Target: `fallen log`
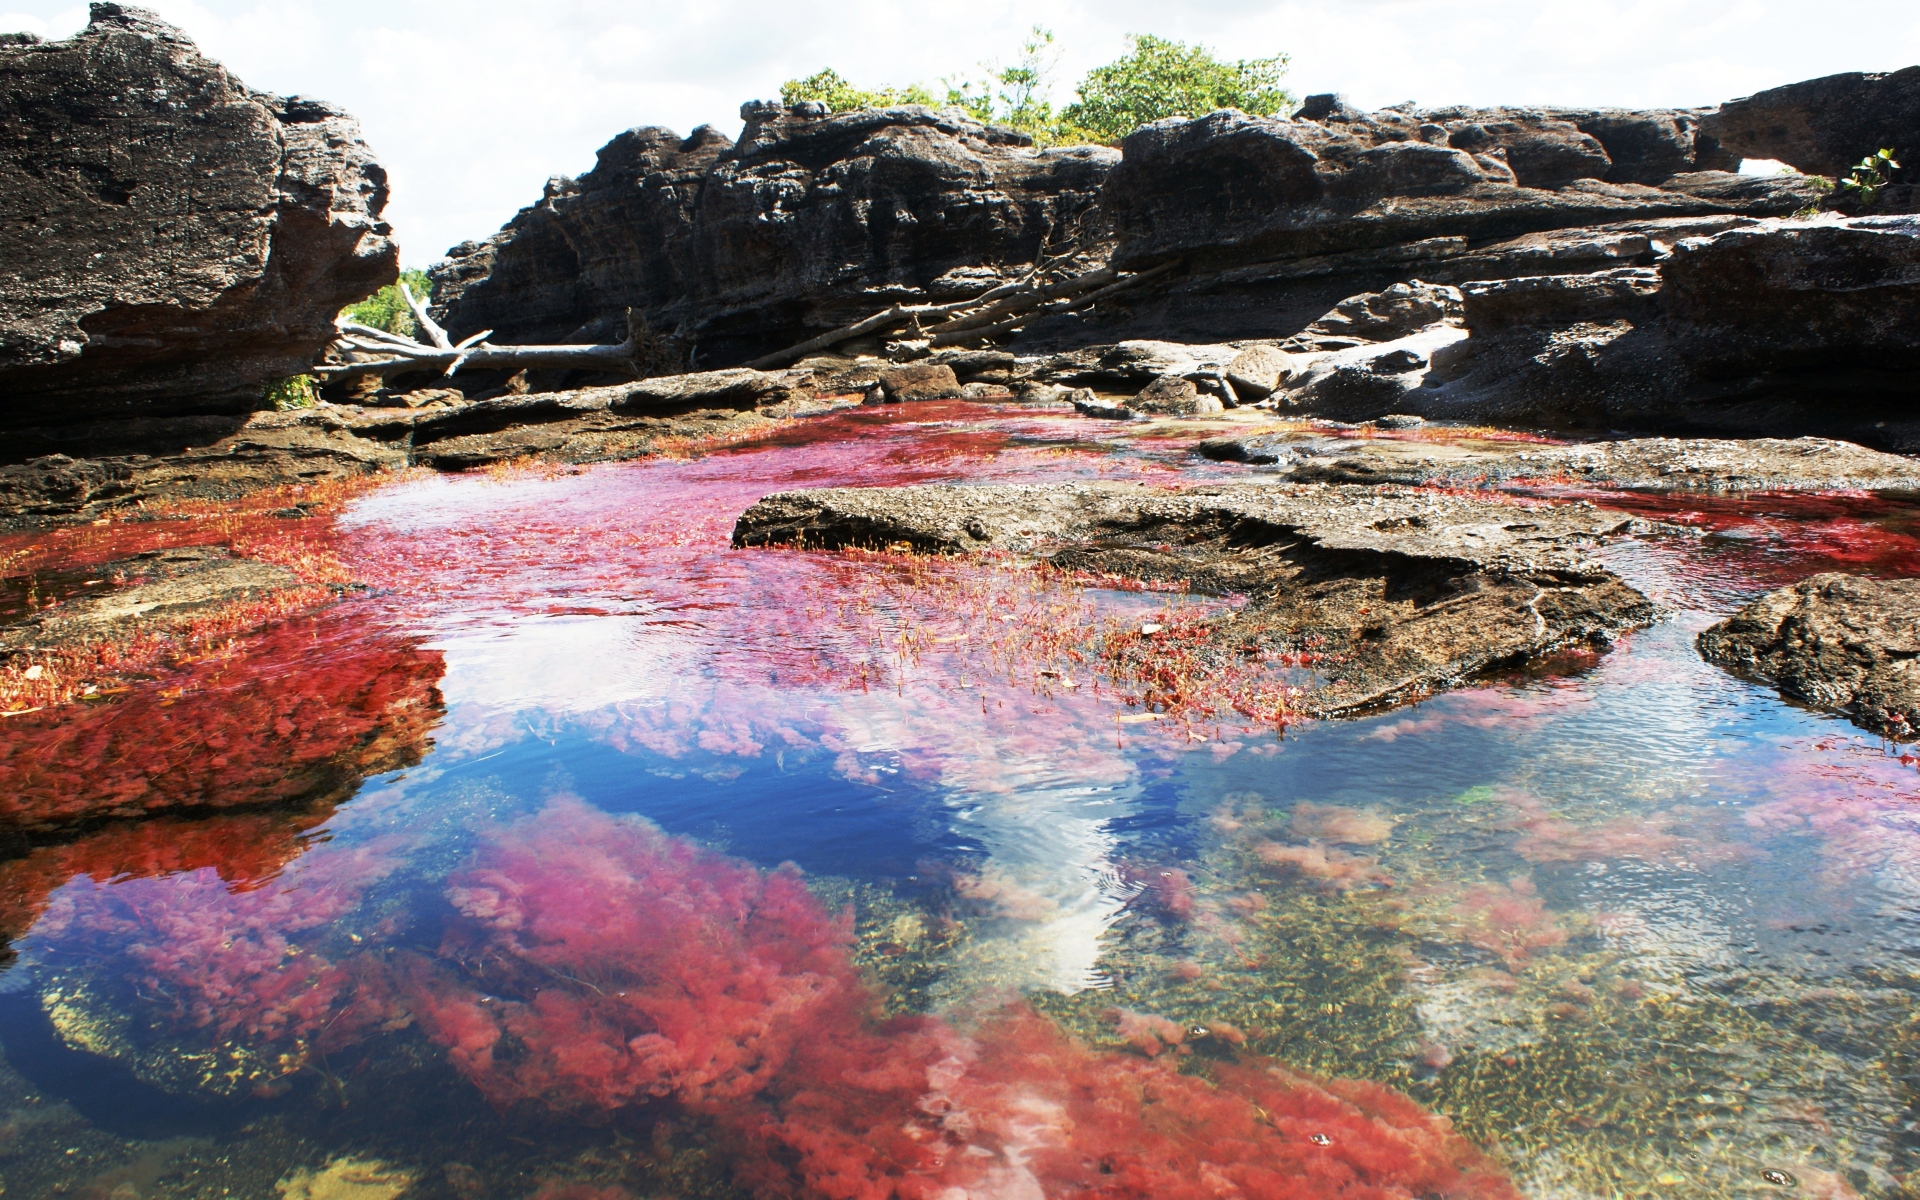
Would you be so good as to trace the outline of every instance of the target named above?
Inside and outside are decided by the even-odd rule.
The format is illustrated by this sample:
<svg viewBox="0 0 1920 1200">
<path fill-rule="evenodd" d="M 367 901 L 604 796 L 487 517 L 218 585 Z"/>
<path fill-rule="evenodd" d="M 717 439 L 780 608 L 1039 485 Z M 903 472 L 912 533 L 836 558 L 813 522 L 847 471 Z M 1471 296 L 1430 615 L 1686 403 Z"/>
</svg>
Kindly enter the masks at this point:
<svg viewBox="0 0 1920 1200">
<path fill-rule="evenodd" d="M 318 364 L 310 372 L 328 382 L 426 368 L 443 368 L 443 376 L 450 377 L 463 367 L 516 369 L 543 367 L 639 374 L 636 364 L 640 349 L 649 336 L 635 310 L 629 310 L 629 335 L 622 344 L 496 346 L 484 340 L 492 331 L 486 330 L 454 343 L 445 330 L 432 320 L 421 303 L 402 282 L 402 293 L 431 344 L 345 320 L 336 323 L 335 347 L 347 351 L 368 351 L 390 356 L 368 361 Z"/>
</svg>

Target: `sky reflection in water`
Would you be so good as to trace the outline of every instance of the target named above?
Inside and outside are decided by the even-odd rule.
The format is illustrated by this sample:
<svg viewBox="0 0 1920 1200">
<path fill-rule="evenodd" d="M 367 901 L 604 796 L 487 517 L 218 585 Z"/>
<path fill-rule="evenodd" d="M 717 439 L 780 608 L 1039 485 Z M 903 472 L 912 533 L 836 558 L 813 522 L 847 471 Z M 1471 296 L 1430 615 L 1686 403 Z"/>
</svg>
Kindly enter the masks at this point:
<svg viewBox="0 0 1920 1200">
<path fill-rule="evenodd" d="M 1105 1071 L 1148 1050 L 1197 1059 L 1271 1052 L 1321 1074 L 1377 1079 L 1409 1093 L 1498 1155 L 1527 1195 L 1580 1196 L 1671 1187 L 1702 1196 L 1780 1191 L 1762 1172 L 1786 1171 L 1799 1195 L 1897 1195 L 1914 1150 L 1915 906 L 1920 903 L 1920 815 L 1913 759 L 1842 722 L 1805 712 L 1705 665 L 1690 647 L 1697 631 L 1757 591 L 1829 566 L 1905 575 L 1917 566 L 1910 509 L 1880 501 L 1620 502 L 1712 532 L 1656 534 L 1608 549 L 1609 563 L 1671 612 L 1600 659 L 1515 677 L 1365 720 L 1267 728 L 1141 720 L 1087 664 L 1018 661 L 1023 630 L 1153 616 L 1183 598 L 1048 586 L 1015 563 L 925 564 L 889 557 L 727 549 L 732 519 L 764 492 L 811 485 L 1090 477 L 1162 482 L 1181 447 L 1079 442 L 1090 422 L 948 407 L 832 418 L 768 444 L 679 461 L 404 482 L 362 499 L 341 522 L 347 561 L 377 591 L 348 607 L 369 632 L 444 658 L 444 713 L 421 765 L 373 780 L 321 825 L 249 815 L 226 849 L 198 822 L 196 850 L 144 855 L 151 868 L 95 875 L 74 850 L 42 861 L 6 989 L 35 999 L 66 1042 L 129 1066 L 144 1086 L 233 1097 L 324 1143 L 309 1070 L 328 1054 L 387 1055 L 407 1037 L 430 1059 L 477 1027 L 412 1019 L 435 989 L 396 964 L 408 955 L 446 958 L 463 921 L 505 929 L 459 880 L 513 822 L 544 811 L 631 814 L 766 869 L 793 861 L 828 894 L 864 896 L 856 959 L 882 973 L 916 962 L 915 1001 L 962 1031 L 1022 993 L 1107 1056 L 1058 1070 Z M 1002 1174 L 973 1181 L 977 1194 L 1011 1194 L 1044 1180 L 1001 1133 Z M 429 1124 L 449 1129 L 485 1105 L 475 1092 L 443 1091 Z M 187 983 L 224 973 L 243 983 L 225 995 Z M 1043 1035 L 992 1021 L 1013 1046 Z"/>
</svg>

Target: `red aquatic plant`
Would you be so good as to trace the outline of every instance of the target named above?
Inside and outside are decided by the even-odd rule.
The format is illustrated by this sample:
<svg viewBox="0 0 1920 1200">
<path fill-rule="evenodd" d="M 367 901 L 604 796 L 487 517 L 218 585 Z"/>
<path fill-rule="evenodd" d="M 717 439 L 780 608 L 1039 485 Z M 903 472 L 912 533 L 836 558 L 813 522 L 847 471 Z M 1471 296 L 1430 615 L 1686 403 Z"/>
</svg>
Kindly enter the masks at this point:
<svg viewBox="0 0 1920 1200">
<path fill-rule="evenodd" d="M 142 815 L 183 808 L 232 808 L 348 794 L 363 776 L 417 762 L 441 708 L 437 685 L 445 667 L 439 653 L 367 629 L 362 615 L 338 609 L 296 617 L 90 706 L 31 714 L 0 723 L 0 825 L 39 829 L 106 816 Z"/>
<path fill-rule="evenodd" d="M 1455 930 L 1468 943 L 1497 954 L 1511 969 L 1539 952 L 1566 944 L 1570 933 L 1557 915 L 1548 910 L 1529 876 L 1514 876 L 1507 885 L 1486 882 L 1469 885 L 1464 896 L 1450 908 Z"/>
<path fill-rule="evenodd" d="M 455 1063 L 499 1106 L 535 1097 L 556 1108 L 610 1108 L 668 1094 L 692 1102 L 752 1095 L 786 1064 L 797 1041 L 816 1035 L 824 1012 L 856 1011 L 868 1000 L 847 954 L 849 920 L 827 916 L 791 867 L 767 874 L 663 834 L 644 822 L 616 820 L 567 797 L 492 837 L 474 864 L 454 877 L 447 893 L 457 912 L 440 954 L 463 967 L 464 979 L 417 971 L 413 1007 L 426 1030 L 451 1047 Z"/>
<path fill-rule="evenodd" d="M 496 831 L 447 892 L 457 911 L 437 963 L 416 962 L 410 985 L 414 1015 L 488 1097 L 501 1106 L 530 1101 L 572 1110 L 607 1110 L 666 1097 L 710 1120 L 730 1147 L 739 1178 L 758 1195 L 826 1200 L 934 1200 L 948 1196 L 1245 1197 L 1404 1200 L 1410 1196 L 1513 1197 L 1510 1185 L 1446 1122 L 1380 1085 L 1314 1080 L 1263 1062 L 1210 1064 L 1212 1079 L 1179 1073 L 1170 1059 L 1092 1051 L 1023 1005 L 1003 1010 L 968 1032 L 936 1018 L 874 1019 L 874 997 L 849 966 L 847 921 L 830 917 L 790 867 L 767 874 L 565 797 L 535 816 Z M 1121 1013 L 1121 1024 L 1159 1049 L 1182 1044 L 1183 1029 L 1158 1017 Z M 1218 1027 L 1225 1044 L 1245 1040 L 1237 1029 Z"/>
<path fill-rule="evenodd" d="M 1510 1183 L 1447 1123 L 1391 1089 L 1373 1083 L 1317 1080 L 1265 1062 L 1211 1065 L 1211 1079 L 1180 1072 L 1169 1055 L 1152 1058 L 1092 1051 L 1022 1004 L 990 1017 L 969 1035 L 926 1022 L 859 1040 L 810 1046 L 793 1073 L 726 1120 L 744 1149 L 745 1176 L 759 1194 L 790 1197 L 925 1200 L 961 1196 L 1200 1200 L 1239 1195 L 1255 1200 L 1406 1200 L 1410 1197 L 1518 1198 Z"/>
<path fill-rule="evenodd" d="M 324 1033 L 343 1044 L 381 1014 L 371 1005 L 354 1018 L 356 970 L 331 959 L 313 941 L 359 903 L 364 888 L 395 865 L 376 842 L 327 855 L 293 877 L 249 890 L 240 889 L 211 867 L 162 876 L 101 883 L 79 875 L 53 895 L 31 935 L 49 965 L 86 964 L 86 969 L 119 976 L 140 995 L 153 998 L 160 1018 L 179 1032 L 197 1031 L 214 1040 L 233 1039 L 256 1047 L 280 1046 L 296 1060 L 304 1047 Z"/>
<path fill-rule="evenodd" d="M 110 825 L 90 832 L 70 843 L 35 848 L 25 856 L 0 863 L 0 938 L 13 939 L 26 931 L 43 911 L 51 894 L 81 875 L 97 883 L 210 870 L 237 890 L 249 890 L 278 872 L 302 851 L 301 833 L 322 818 L 319 814 L 243 814 L 226 814 L 205 820 L 168 818 Z"/>
</svg>

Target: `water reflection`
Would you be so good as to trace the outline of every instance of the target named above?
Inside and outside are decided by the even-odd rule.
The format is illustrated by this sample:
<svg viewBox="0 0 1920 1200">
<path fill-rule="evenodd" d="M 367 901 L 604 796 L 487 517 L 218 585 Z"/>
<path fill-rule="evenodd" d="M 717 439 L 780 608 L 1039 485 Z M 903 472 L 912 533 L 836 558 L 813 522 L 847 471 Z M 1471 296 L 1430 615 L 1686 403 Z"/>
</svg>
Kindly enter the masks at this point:
<svg viewBox="0 0 1920 1200">
<path fill-rule="evenodd" d="M 1044 419 L 965 427 L 874 425 L 849 442 L 794 440 L 685 462 L 410 483 L 370 497 L 348 520 L 344 553 L 376 589 L 205 690 L 207 715 L 281 703 L 265 680 L 317 698 L 311 761 L 273 713 L 248 718 L 257 790 L 225 786 L 206 739 L 146 776 L 151 794 L 272 797 L 351 746 L 348 805 L 286 808 L 104 827 L 0 865 L 19 964 L 3 978 L 60 1039 L 160 1093 L 234 1103 L 247 1119 L 215 1127 L 233 1195 L 312 1190 L 352 1176 L 443 1195 L 994 1195 L 1592 1196 L 1617 1194 L 1898 1196 L 1911 1169 L 1920 783 L 1912 756 L 1707 667 L 1690 644 L 1716 611 L 1829 558 L 1904 571 L 1905 510 L 1854 504 L 1797 512 L 1763 499 L 1713 510 L 1719 534 L 1762 528 L 1772 540 L 1659 532 L 1609 550 L 1611 565 L 1673 610 L 1618 648 L 1364 720 L 1273 729 L 1141 720 L 1057 631 L 1155 611 L 1168 598 L 1082 591 L 1008 564 L 727 549 L 731 518 L 764 491 L 794 484 L 1095 474 L 1153 478 L 1166 448 L 1036 449 Z M 14 1116 L 8 1186 L 51 1188 L 74 1126 Z M 121 776 L 124 751 L 63 785 L 86 798 Z M 31 1032 L 0 1003 L 10 1059 L 23 1064 Z M 31 1113 L 22 1085 L 0 1071 L 0 1107 Z M 128 697 L 177 723 L 199 702 Z M 43 726 L 77 739 L 91 715 Z"/>
</svg>

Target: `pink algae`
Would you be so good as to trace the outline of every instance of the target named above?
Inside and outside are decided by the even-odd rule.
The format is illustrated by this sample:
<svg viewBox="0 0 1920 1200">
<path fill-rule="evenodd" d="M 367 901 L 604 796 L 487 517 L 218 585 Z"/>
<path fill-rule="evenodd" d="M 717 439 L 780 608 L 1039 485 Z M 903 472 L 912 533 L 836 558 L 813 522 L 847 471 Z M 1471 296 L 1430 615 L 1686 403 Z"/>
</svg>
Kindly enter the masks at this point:
<svg viewBox="0 0 1920 1200">
<path fill-rule="evenodd" d="M 497 830 L 447 890 L 456 913 L 437 960 L 415 960 L 404 988 L 417 1020 L 496 1106 L 530 1103 L 589 1113 L 666 1099 L 705 1117 L 720 1130 L 742 1182 L 759 1196 L 933 1200 L 970 1196 L 1375 1198 L 1516 1196 L 1510 1184 L 1445 1121 L 1379 1084 L 1315 1080 L 1261 1060 L 1210 1064 L 1211 1078 L 1179 1072 L 1167 1059 L 1091 1051 L 1021 1004 L 999 1010 L 967 1029 L 933 1017 L 875 1019 L 876 998 L 849 964 L 847 919 L 828 915 L 790 867 L 764 874 L 633 821 L 613 818 L 561 797 L 539 815 Z M 1181 1043 L 1180 1027 L 1157 1017 L 1122 1014 L 1159 1048 Z"/>
</svg>

